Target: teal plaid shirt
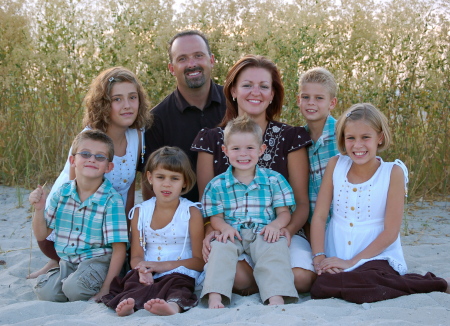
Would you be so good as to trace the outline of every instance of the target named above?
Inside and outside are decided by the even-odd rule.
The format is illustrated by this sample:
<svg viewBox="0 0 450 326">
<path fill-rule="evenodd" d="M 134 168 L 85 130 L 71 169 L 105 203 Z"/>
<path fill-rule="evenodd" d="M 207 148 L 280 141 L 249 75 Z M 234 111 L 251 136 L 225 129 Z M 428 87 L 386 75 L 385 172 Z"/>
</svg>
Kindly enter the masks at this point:
<svg viewBox="0 0 450 326">
<path fill-rule="evenodd" d="M 248 186 L 237 180 L 232 173 L 232 165 L 227 170 L 227 171 L 213 178 L 206 186 L 202 200 L 204 217 L 210 217 L 222 213 L 226 222 L 239 231 L 242 229 L 253 229 L 255 233 L 259 233 L 264 226 L 277 218 L 275 208 L 279 207 L 288 206 L 292 212 L 295 207 L 295 201 L 292 188 L 283 176 L 277 172 L 256 166 L 255 177 Z"/>
<path fill-rule="evenodd" d="M 97 191 L 82 203 L 77 192 L 75 180 L 65 183 L 54 193 L 46 210 L 46 218 L 48 227 L 55 230 L 55 248 L 58 255 L 61 259 L 74 263 L 79 263 L 88 259 L 112 253 L 112 243 L 119 242 L 128 243 L 127 223 L 122 198 L 112 186 L 109 180 L 105 178 L 102 184 Z"/>
<path fill-rule="evenodd" d="M 310 167 L 309 180 L 309 195 L 310 207 L 308 220 L 310 223 L 315 209 L 317 198 L 322 181 L 323 176 L 327 165 L 330 158 L 338 154 L 339 154 L 336 141 L 335 132 L 336 119 L 329 115 L 325 123 L 322 134 L 316 142 L 313 141 L 311 146 L 308 149 L 308 154 Z M 331 206 L 328 218 L 329 221 L 332 210 Z M 309 133 L 309 128 L 305 124 L 305 128 Z"/>
</svg>

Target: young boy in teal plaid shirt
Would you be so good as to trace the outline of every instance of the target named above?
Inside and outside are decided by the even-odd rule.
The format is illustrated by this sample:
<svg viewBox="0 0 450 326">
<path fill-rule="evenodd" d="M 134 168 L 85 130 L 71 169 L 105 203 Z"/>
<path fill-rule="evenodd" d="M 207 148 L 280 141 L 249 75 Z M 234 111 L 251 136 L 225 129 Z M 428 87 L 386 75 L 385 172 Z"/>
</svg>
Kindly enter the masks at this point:
<svg viewBox="0 0 450 326">
<path fill-rule="evenodd" d="M 286 226 L 291 218 L 290 209 L 295 203 L 292 189 L 284 177 L 277 172 L 257 167 L 258 158 L 264 153 L 265 146 L 262 142 L 262 131 L 258 124 L 245 115 L 229 122 L 224 131 L 224 144 L 222 148 L 231 165 L 226 172 L 215 177 L 206 186 L 202 200 L 204 217 L 210 217 L 211 223 L 214 229 L 220 231 L 220 235 L 216 235 L 216 241 L 212 242 L 201 298 L 208 296 L 208 308 L 224 308 L 222 300 L 230 301 L 238 257 L 244 252 L 250 255 L 254 263 L 254 275 L 264 304 L 267 300 L 270 305 L 284 304 L 284 297 L 296 302 L 298 296 L 290 263 L 290 255 L 286 238 L 281 236 L 280 229 Z"/>
<path fill-rule="evenodd" d="M 324 172 L 330 158 L 339 153 L 336 142 L 335 133 L 335 128 L 336 120 L 331 116 L 330 111 L 335 108 L 337 101 L 337 85 L 333 75 L 324 68 L 318 67 L 309 70 L 300 76 L 299 85 L 299 94 L 297 97 L 297 102 L 301 113 L 307 121 L 305 128 L 310 134 L 312 140 L 312 144 L 308 149 L 308 155 L 310 164 L 309 185 L 309 194 L 310 206 L 308 222 L 305 228 L 306 233 L 309 234 L 309 228 L 315 207 Z M 328 218 L 330 218 L 332 209 L 331 206 Z"/>
<path fill-rule="evenodd" d="M 71 166 L 75 168 L 76 179 L 62 185 L 53 195 L 45 212 L 46 194 L 40 186 L 30 194 L 29 200 L 35 209 L 32 225 L 37 240 L 44 240 L 55 229 L 55 248 L 60 259 L 59 268 L 51 269 L 47 273 L 38 277 L 34 290 L 40 300 L 55 301 L 61 302 L 93 299 L 99 301 L 103 295 L 108 294 L 111 280 L 119 274 L 126 256 L 126 245 L 128 238 L 126 218 L 122 198 L 103 175 L 112 170 L 114 151 L 112 140 L 104 133 L 100 131 L 89 130 L 78 134 L 72 145 L 72 154 L 69 158 Z"/>
</svg>

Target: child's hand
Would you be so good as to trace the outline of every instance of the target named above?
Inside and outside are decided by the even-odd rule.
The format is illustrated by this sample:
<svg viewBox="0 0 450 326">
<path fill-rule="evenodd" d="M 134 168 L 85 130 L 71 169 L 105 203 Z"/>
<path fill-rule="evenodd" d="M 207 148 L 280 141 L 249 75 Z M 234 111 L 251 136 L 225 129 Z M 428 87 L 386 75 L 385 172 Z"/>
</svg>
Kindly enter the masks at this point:
<svg viewBox="0 0 450 326">
<path fill-rule="evenodd" d="M 141 270 L 139 270 L 139 282 L 142 284 L 147 285 L 151 285 L 154 283 L 153 274 L 147 270 L 145 272 L 141 272 Z"/>
<path fill-rule="evenodd" d="M 278 241 L 280 236 L 280 229 L 275 226 L 271 223 L 270 223 L 263 228 L 260 233 L 262 235 L 264 235 L 264 241 L 268 242 L 269 243 L 273 243 Z"/>
<path fill-rule="evenodd" d="M 31 205 L 33 205 L 36 210 L 43 210 L 45 207 L 46 197 L 47 199 L 47 194 L 44 190 L 42 186 L 38 185 L 38 187 L 34 191 L 30 193 L 29 197 L 29 201 Z"/>
<path fill-rule="evenodd" d="M 223 227 L 220 234 L 218 235 L 216 235 L 216 240 L 221 242 L 226 243 L 228 238 L 230 239 L 230 241 L 234 243 L 234 239 L 235 237 L 242 241 L 242 239 L 239 233 L 236 229 L 229 225 L 227 225 Z"/>
<path fill-rule="evenodd" d="M 139 270 L 139 272 L 144 274 L 147 273 L 161 273 L 167 271 L 168 269 L 163 267 L 166 262 L 145 261 L 141 261 L 140 263 L 136 265 L 135 269 Z"/>
<path fill-rule="evenodd" d="M 203 241 L 202 252 L 203 258 L 205 262 L 208 262 L 209 255 L 211 250 L 211 241 L 217 237 L 221 233 L 218 231 L 213 231 L 206 235 Z"/>
<path fill-rule="evenodd" d="M 323 272 L 327 272 L 333 274 L 339 273 L 348 268 L 352 267 L 354 264 L 349 260 L 344 260 L 337 257 L 328 257 L 330 258 L 325 258 L 320 262 L 319 267 L 322 271 Z"/>
<path fill-rule="evenodd" d="M 99 292 L 89 299 L 89 301 L 95 301 L 96 303 L 100 303 L 103 296 L 108 294 L 109 292 L 109 290 L 102 287 Z"/>
</svg>

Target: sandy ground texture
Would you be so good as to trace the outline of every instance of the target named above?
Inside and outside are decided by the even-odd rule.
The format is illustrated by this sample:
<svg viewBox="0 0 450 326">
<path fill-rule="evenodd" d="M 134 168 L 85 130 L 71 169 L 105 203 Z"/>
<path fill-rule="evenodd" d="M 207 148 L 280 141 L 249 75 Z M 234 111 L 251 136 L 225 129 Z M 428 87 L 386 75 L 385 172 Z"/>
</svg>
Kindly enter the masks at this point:
<svg viewBox="0 0 450 326">
<path fill-rule="evenodd" d="M 39 301 L 32 290 L 35 280 L 27 280 L 25 275 L 45 265 L 46 259 L 39 250 L 35 240 L 31 233 L 31 211 L 28 202 L 28 190 L 0 186 L 0 325 L 56 325 L 60 326 L 103 325 L 269 325 L 450 325 L 450 295 L 444 293 L 416 294 L 382 302 L 358 305 L 338 299 L 312 300 L 308 294 L 301 297 L 299 303 L 282 306 L 263 306 L 258 295 L 243 297 L 233 294 L 232 305 L 228 308 L 217 310 L 209 310 L 203 304 L 185 313 L 167 317 L 155 316 L 144 310 L 127 317 L 117 317 L 114 311 L 101 304 L 86 302 L 76 302 L 58 303 Z M 402 231 L 405 256 L 410 272 L 423 273 L 430 271 L 441 277 L 450 277 L 450 199 L 445 202 L 418 202 L 407 206 Z"/>
</svg>

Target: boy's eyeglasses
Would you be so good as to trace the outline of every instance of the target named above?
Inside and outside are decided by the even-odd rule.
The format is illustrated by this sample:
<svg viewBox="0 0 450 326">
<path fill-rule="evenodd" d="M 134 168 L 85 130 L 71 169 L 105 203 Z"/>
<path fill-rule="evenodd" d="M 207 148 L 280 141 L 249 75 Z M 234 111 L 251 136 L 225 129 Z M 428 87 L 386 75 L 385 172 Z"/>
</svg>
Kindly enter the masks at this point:
<svg viewBox="0 0 450 326">
<path fill-rule="evenodd" d="M 80 155 L 82 158 L 87 159 L 91 158 L 91 156 L 94 156 L 95 160 L 99 162 L 102 162 L 109 159 L 105 156 L 101 154 L 93 154 L 87 151 L 83 151 L 83 152 L 76 153 L 73 155 Z"/>
</svg>

